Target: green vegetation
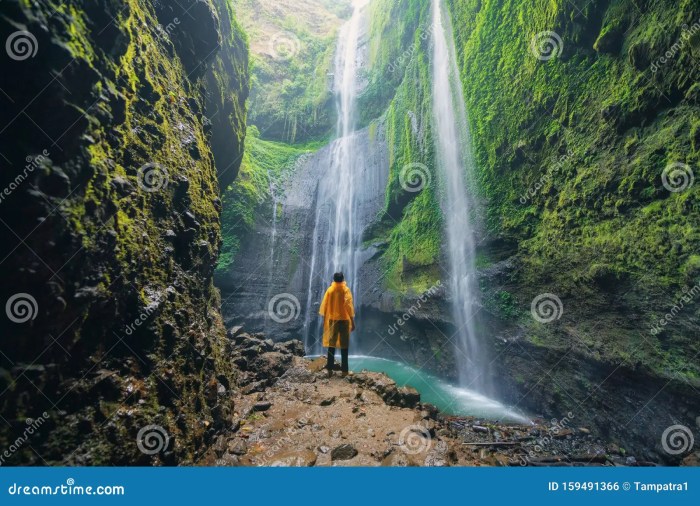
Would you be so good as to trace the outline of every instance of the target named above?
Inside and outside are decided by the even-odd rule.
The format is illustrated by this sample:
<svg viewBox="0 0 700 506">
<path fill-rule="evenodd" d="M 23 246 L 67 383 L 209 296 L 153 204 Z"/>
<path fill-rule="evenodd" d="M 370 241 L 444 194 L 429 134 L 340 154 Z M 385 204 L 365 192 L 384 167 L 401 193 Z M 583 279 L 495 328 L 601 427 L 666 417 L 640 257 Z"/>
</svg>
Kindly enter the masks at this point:
<svg viewBox="0 0 700 506">
<path fill-rule="evenodd" d="M 687 315 L 654 337 L 649 331 L 649 324 L 674 304 L 674 292 L 698 282 L 697 254 L 700 244 L 699 185 L 674 194 L 662 186 L 662 173 L 670 163 L 684 163 L 697 174 L 700 158 L 697 139 L 699 66 L 700 36 L 684 37 L 684 27 L 700 21 L 700 13 L 691 1 L 662 1 L 646 6 L 627 0 L 610 2 L 592 1 L 581 12 L 568 2 L 454 0 L 450 1 L 478 165 L 479 186 L 487 203 L 487 223 L 490 233 L 520 245 L 516 253 L 521 263 L 516 290 L 524 305 L 537 293 L 556 292 L 563 298 L 570 320 L 594 317 L 603 323 L 590 337 L 593 344 L 605 343 L 610 358 L 623 356 L 623 349 L 636 348 L 643 362 L 662 374 L 697 374 L 697 361 L 688 361 L 700 351 L 700 346 L 680 321 L 698 317 L 698 301 L 687 308 Z M 557 33 L 564 42 L 560 56 L 541 62 L 530 49 L 533 36 L 548 29 Z M 669 63 L 659 66 L 659 58 L 681 40 L 685 42 Z M 646 316 L 628 326 L 613 320 L 623 313 Z M 539 182 L 542 188 L 528 193 Z M 610 301 L 618 306 L 611 312 Z"/>
<path fill-rule="evenodd" d="M 28 247 L 61 271 L 60 276 L 37 269 L 28 277 L 25 256 L 6 262 L 5 284 L 35 295 L 41 311 L 33 325 L 7 335 L 3 349 L 19 363 L 31 364 L 36 373 L 28 383 L 22 370 L 1 365 L 0 377 L 5 393 L 0 408 L 9 420 L 29 419 L 46 410 L 49 421 L 13 458 L 21 464 L 115 465 L 192 463 L 213 429 L 229 421 L 233 407 L 231 399 L 215 398 L 218 386 L 235 384 L 234 367 L 226 357 L 226 336 L 219 312 L 218 291 L 213 288 L 211 266 L 218 254 L 220 235 L 218 156 L 208 133 L 208 95 L 216 95 L 224 109 L 218 122 L 230 136 L 231 160 L 237 159 L 245 130 L 245 96 L 248 84 L 246 41 L 232 16 L 228 0 L 187 2 L 187 16 L 174 3 L 131 0 L 123 2 L 85 2 L 80 0 L 46 1 L 3 4 L 3 26 L 23 27 L 39 40 L 39 58 L 14 67 L 12 79 L 2 86 L 13 108 L 33 104 L 25 120 L 18 115 L 13 142 L 2 142 L 8 171 L 24 166 L 26 156 L 50 148 L 50 153 L 25 185 L 37 190 L 15 195 L 3 207 L 3 221 L 24 237 Z M 165 454 L 150 457 L 122 441 L 135 441 L 139 428 L 154 423 L 160 424 L 177 443 Z M 46 348 L 46 336 L 55 332 L 71 353 Z M 13 426 L 0 428 L 2 447 L 16 439 Z M 59 408 L 45 396 L 36 396 L 36 387 L 65 402 Z M 30 234 L 40 216 L 48 235 Z M 33 132 L 51 132 L 54 145 Z M 209 79 L 212 69 L 221 79 Z"/>
<path fill-rule="evenodd" d="M 272 214 L 273 192 L 283 192 L 283 182 L 292 172 L 299 157 L 313 151 L 319 147 L 318 142 L 294 146 L 261 139 L 257 127 L 248 127 L 245 150 L 239 176 L 224 194 L 224 208 L 222 217 L 223 243 L 217 270 L 221 272 L 227 272 L 240 248 L 241 238 L 254 229 L 256 217 L 261 215 L 268 216 Z"/>
<path fill-rule="evenodd" d="M 366 122 L 370 117 L 370 113 L 383 114 L 382 118 L 372 123 L 370 127 L 384 128 L 389 150 L 389 181 L 387 186 L 385 209 L 371 233 L 374 239 L 388 244 L 382 258 L 386 270 L 385 287 L 400 294 L 421 293 L 441 278 L 438 264 L 442 246 L 442 217 L 439 205 L 437 178 L 432 161 L 434 149 L 431 132 L 432 111 L 429 60 L 427 53 L 430 44 L 429 29 L 429 4 L 405 0 L 398 2 L 379 0 L 371 3 L 369 86 L 359 99 L 361 110 Z M 420 192 L 409 192 L 401 184 L 402 173 L 409 164 L 419 164 L 426 186 Z"/>
<path fill-rule="evenodd" d="M 331 89 L 334 55 L 339 26 L 350 12 L 348 1 L 333 2 L 329 0 L 317 0 L 302 4 L 289 0 L 235 0 L 236 8 L 251 39 L 251 79 L 252 91 L 249 106 L 249 124 L 257 126 L 263 138 L 290 143 L 326 138 L 335 126 L 335 111 Z"/>
<path fill-rule="evenodd" d="M 482 270 L 509 258 L 504 287 L 482 285 L 485 306 L 496 319 L 529 328 L 533 344 L 555 347 L 570 340 L 569 327 L 574 326 L 579 340 L 604 360 L 630 360 L 665 376 L 677 371 L 689 378 L 698 377 L 698 367 L 688 359 L 700 350 L 689 329 L 698 318 L 698 300 L 687 304 L 685 317 L 672 321 L 656 336 L 649 330 L 675 303 L 677 293 L 700 282 L 698 184 L 682 192 L 670 192 L 662 185 L 662 172 L 672 163 L 684 163 L 697 174 L 700 160 L 700 66 L 700 30 L 687 30 L 700 20 L 700 14 L 690 1 L 665 0 L 644 7 L 631 0 L 594 1 L 579 10 L 570 3 L 537 1 L 535 5 L 516 0 L 448 0 L 477 162 L 476 185 L 483 207 L 486 236 L 476 262 Z M 381 245 L 385 289 L 398 295 L 421 292 L 445 275 L 439 267 L 443 238 L 438 179 L 434 169 L 429 52 L 431 17 L 430 2 L 375 0 L 370 4 L 369 60 L 365 76 L 368 85 L 359 98 L 360 126 L 369 126 L 371 139 L 382 137 L 388 144 L 389 174 L 384 210 L 364 236 L 364 242 Z M 325 108 L 330 97 L 326 80 L 336 34 L 326 30 L 324 39 L 291 16 L 275 19 L 274 29 L 297 34 L 303 50 L 282 66 L 259 48 L 251 122 L 266 130 L 262 136 L 283 139 L 318 139 L 332 130 Z M 256 138 L 247 151 L 243 179 L 229 191 L 224 220 L 237 234 L 252 227 L 257 212 L 269 212 L 269 183 L 289 169 L 304 148 L 271 144 Z M 535 294 L 554 292 L 564 301 L 565 315 L 559 323 L 542 330 L 530 317 L 529 306 Z M 420 192 L 407 192 L 401 185 L 402 169 L 411 164 L 425 165 L 431 183 Z M 560 53 L 545 61 L 533 53 L 533 38 L 549 30 L 561 38 Z M 252 46 L 268 40 L 272 29 L 258 15 Z M 231 263 L 239 244 L 227 233 L 220 268 Z M 674 54 L 664 65 L 659 58 L 669 50 Z M 313 131 L 312 122 L 324 126 Z"/>
</svg>

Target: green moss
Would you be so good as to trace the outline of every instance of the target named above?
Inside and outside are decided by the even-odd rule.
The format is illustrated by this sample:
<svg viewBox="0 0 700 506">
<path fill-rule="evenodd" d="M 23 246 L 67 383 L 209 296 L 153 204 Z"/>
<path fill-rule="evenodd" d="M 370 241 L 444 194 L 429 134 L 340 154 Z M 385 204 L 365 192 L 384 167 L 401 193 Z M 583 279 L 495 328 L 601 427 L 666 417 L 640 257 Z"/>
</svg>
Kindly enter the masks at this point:
<svg viewBox="0 0 700 506">
<path fill-rule="evenodd" d="M 646 319 L 663 312 L 670 302 L 667 295 L 697 275 L 695 253 L 700 248 L 698 185 L 679 193 L 669 193 L 660 182 L 664 168 L 675 161 L 685 163 L 697 173 L 700 160 L 697 147 L 698 100 L 691 87 L 700 77 L 700 69 L 691 63 L 691 43 L 680 48 L 672 61 L 660 65 L 657 59 L 682 39 L 682 26 L 698 20 L 690 2 L 663 1 L 641 8 L 632 1 L 590 2 L 581 14 L 567 2 L 537 2 L 537 6 L 517 1 L 450 0 L 450 5 L 477 160 L 479 185 L 486 205 L 487 225 L 490 233 L 520 246 L 511 252 L 519 258 L 521 267 L 514 289 L 527 295 L 553 291 L 568 298 L 569 317 L 583 321 L 592 313 L 605 322 L 609 311 L 608 292 L 618 292 L 625 312 L 644 316 L 634 325 L 621 325 L 613 317 L 605 325 L 606 359 L 618 360 L 631 343 L 644 351 L 643 361 L 663 375 L 698 352 L 697 344 L 688 340 L 687 326 L 698 313 L 697 303 L 688 308 L 688 315 L 666 328 L 664 339 L 674 343 L 664 355 L 652 352 L 660 338 L 649 335 Z M 545 62 L 533 56 L 530 44 L 535 35 L 546 30 L 556 31 L 564 43 L 560 56 Z M 684 371 L 697 370 L 697 365 L 685 364 Z M 545 344 L 556 336 L 539 337 Z"/>
<path fill-rule="evenodd" d="M 249 124 L 258 126 L 266 139 L 294 143 L 328 138 L 335 126 L 335 112 L 331 87 L 337 32 L 342 20 L 331 21 L 326 10 L 312 19 L 303 18 L 304 8 L 290 15 L 287 5 L 277 6 L 267 0 L 235 0 L 234 4 L 254 44 L 253 54 L 251 58 L 252 90 L 249 105 Z M 290 50 L 285 55 L 282 50 Z"/>
<path fill-rule="evenodd" d="M 293 145 L 262 140 L 258 136 L 257 128 L 252 127 L 248 130 L 253 134 L 247 140 L 239 177 L 227 190 L 224 195 L 224 209 L 222 218 L 223 236 L 223 243 L 217 271 L 226 272 L 234 261 L 239 250 L 241 238 L 255 227 L 256 216 L 272 216 L 273 192 L 283 192 L 283 182 L 292 172 L 299 157 L 316 149 L 319 144 Z"/>
<path fill-rule="evenodd" d="M 56 178 L 69 189 L 45 195 L 39 205 L 30 200 L 22 204 L 33 217 L 40 212 L 53 239 L 26 237 L 32 248 L 59 270 L 54 288 L 68 304 L 41 304 L 43 314 L 22 337 L 19 351 L 33 356 L 12 355 L 19 361 L 31 364 L 50 327 L 65 329 L 61 336 L 71 355 L 48 354 L 36 363 L 38 383 L 66 401 L 59 414 L 54 406 L 24 390 L 20 382 L 0 407 L 13 420 L 48 410 L 53 427 L 34 436 L 31 446 L 38 451 L 16 456 L 20 463 L 34 463 L 37 453 L 49 464 L 145 464 L 155 462 L 131 445 L 115 445 L 113 441 L 134 440 L 139 427 L 158 422 L 178 443 L 168 455 L 172 462 L 194 462 L 194 449 L 203 445 L 207 427 L 225 420 L 233 407 L 229 399 L 219 399 L 217 407 L 206 401 L 212 379 L 235 385 L 233 366 L 225 355 L 226 334 L 217 308 L 221 305 L 212 283 L 211 266 L 216 259 L 220 240 L 219 187 L 210 139 L 202 118 L 206 114 L 204 78 L 186 69 L 194 57 L 204 72 L 212 54 L 203 54 L 193 40 L 216 43 L 219 17 L 212 9 L 229 3 L 223 0 L 200 3 L 191 12 L 194 26 L 166 37 L 158 29 L 163 3 L 135 0 L 98 3 L 69 0 L 15 3 L 5 20 L 41 36 L 40 53 L 48 56 L 39 66 L 24 66 L 22 83 L 42 82 L 47 75 L 56 77 L 31 98 L 49 115 L 34 115 L 32 121 L 44 131 L 56 132 L 55 124 L 66 123 L 41 170 L 43 178 Z M 139 169 L 156 163 L 167 184 L 154 191 L 146 191 Z M 244 97 L 239 97 L 241 109 L 228 117 L 235 139 L 243 140 Z M 110 386 L 104 390 L 84 374 L 99 360 L 101 373 L 109 370 Z M 42 151 L 46 142 L 25 134 L 21 156 Z M 234 25 L 231 42 L 239 49 L 239 62 L 248 58 L 245 41 Z M 125 331 L 155 300 L 158 307 L 142 326 Z M 243 65 L 234 69 L 230 77 L 247 87 L 248 74 Z M 166 383 L 169 390 L 178 394 L 165 401 L 161 390 Z M 175 417 L 184 417 L 188 432 L 179 429 Z M 7 441 L 11 433 L 0 429 L 0 442 Z M 34 282 L 45 288 L 40 274 Z"/>
</svg>

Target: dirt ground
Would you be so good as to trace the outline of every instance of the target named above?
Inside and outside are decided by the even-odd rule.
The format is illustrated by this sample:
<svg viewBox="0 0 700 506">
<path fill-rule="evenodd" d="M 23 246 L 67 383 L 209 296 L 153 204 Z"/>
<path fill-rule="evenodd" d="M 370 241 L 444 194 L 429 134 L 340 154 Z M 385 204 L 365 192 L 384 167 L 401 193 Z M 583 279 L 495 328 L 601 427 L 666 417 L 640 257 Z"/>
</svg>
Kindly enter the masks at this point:
<svg viewBox="0 0 700 506">
<path fill-rule="evenodd" d="M 586 429 L 537 420 L 525 425 L 499 424 L 467 417 L 443 417 L 431 406 L 418 403 L 413 407 L 399 407 L 406 400 L 386 396 L 387 391 L 395 392 L 395 383 L 383 374 L 363 372 L 343 379 L 337 371 L 329 380 L 324 369 L 325 359 L 309 360 L 294 356 L 294 361 L 275 383 L 264 391 L 246 395 L 235 393 L 236 419 L 229 433 L 220 435 L 200 464 L 214 466 L 471 466 L 558 465 L 562 466 L 649 465 L 624 454 L 624 450 L 613 444 L 606 444 Z"/>
</svg>

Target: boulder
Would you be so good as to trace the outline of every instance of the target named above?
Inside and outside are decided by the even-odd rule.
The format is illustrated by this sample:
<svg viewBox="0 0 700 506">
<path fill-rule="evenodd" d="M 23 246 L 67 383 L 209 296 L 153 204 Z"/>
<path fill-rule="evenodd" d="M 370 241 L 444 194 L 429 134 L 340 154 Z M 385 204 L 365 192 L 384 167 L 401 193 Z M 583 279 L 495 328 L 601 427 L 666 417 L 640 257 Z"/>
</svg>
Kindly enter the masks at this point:
<svg viewBox="0 0 700 506">
<path fill-rule="evenodd" d="M 232 326 L 227 332 L 227 337 L 230 339 L 235 339 L 244 333 L 243 328 L 242 326 Z"/>
<path fill-rule="evenodd" d="M 271 406 L 272 405 L 270 401 L 260 401 L 255 403 L 253 410 L 257 412 L 263 412 L 269 410 Z"/>
<path fill-rule="evenodd" d="M 241 438 L 235 438 L 228 441 L 227 448 L 228 453 L 235 455 L 244 455 L 248 450 L 247 444 L 245 440 Z"/>
<path fill-rule="evenodd" d="M 248 369 L 255 371 L 257 379 L 262 380 L 272 380 L 281 377 L 286 370 L 291 364 L 291 356 L 276 352 L 265 352 L 258 356 L 252 363 Z"/>
<path fill-rule="evenodd" d="M 399 404 L 404 407 L 412 408 L 416 407 L 420 401 L 420 393 L 414 388 L 409 386 L 398 388 Z"/>
<path fill-rule="evenodd" d="M 279 351 L 283 353 L 288 353 L 297 356 L 301 357 L 305 356 L 305 351 L 304 346 L 302 342 L 298 340 L 292 340 L 284 342 L 275 344 L 275 351 Z"/>
<path fill-rule="evenodd" d="M 331 458 L 333 461 L 340 460 L 349 460 L 355 457 L 359 452 L 350 444 L 343 444 L 333 449 L 331 453 Z"/>
<path fill-rule="evenodd" d="M 320 406 L 324 407 L 329 406 L 335 402 L 336 401 L 336 397 L 334 396 L 332 397 L 327 398 L 323 399 L 320 403 Z"/>
</svg>

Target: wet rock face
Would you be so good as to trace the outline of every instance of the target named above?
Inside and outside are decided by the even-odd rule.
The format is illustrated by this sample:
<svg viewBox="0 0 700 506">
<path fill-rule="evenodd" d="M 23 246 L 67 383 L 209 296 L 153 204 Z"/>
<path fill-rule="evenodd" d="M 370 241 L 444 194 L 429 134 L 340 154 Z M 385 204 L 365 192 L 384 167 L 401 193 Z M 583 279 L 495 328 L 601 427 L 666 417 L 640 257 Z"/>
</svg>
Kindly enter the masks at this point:
<svg viewBox="0 0 700 506">
<path fill-rule="evenodd" d="M 301 157 L 293 174 L 278 191 L 276 206 L 278 213 L 275 221 L 272 206 L 265 207 L 255 216 L 256 222 L 252 232 L 240 239 L 241 247 L 229 272 L 216 275 L 216 283 L 222 292 L 222 311 L 227 325 L 244 325 L 249 332 L 263 332 L 276 340 L 303 339 L 305 321 L 315 330 L 319 321 L 317 313 L 321 297 L 332 280 L 319 276 L 320 253 L 313 262 L 314 241 L 319 252 L 325 245 L 330 232 L 325 229 L 315 230 L 316 215 L 326 216 L 331 210 L 319 203 L 319 197 L 323 192 L 322 186 L 338 146 L 332 143 L 318 152 Z M 381 124 L 371 138 L 369 128 L 356 133 L 357 152 L 362 152 L 365 164 L 361 179 L 367 183 L 358 196 L 358 222 L 367 227 L 383 206 L 385 185 L 388 169 L 388 154 Z M 362 266 L 358 273 L 360 287 L 355 296 L 356 300 L 370 293 L 377 280 L 374 270 L 370 270 L 371 260 L 379 251 L 371 244 L 360 253 Z M 307 314 L 308 290 L 310 279 L 313 286 L 311 304 Z M 311 276 L 312 262 L 316 274 Z"/>
<path fill-rule="evenodd" d="M 227 332 L 230 340 L 227 347 L 229 358 L 240 370 L 237 381 L 244 394 L 250 394 L 263 391 L 288 372 L 295 356 L 300 357 L 304 356 L 303 344 L 299 341 L 290 341 L 283 343 L 274 343 L 261 334 L 251 335 L 239 331 L 239 327 L 235 327 Z"/>
<path fill-rule="evenodd" d="M 674 455 L 664 450 L 663 432 L 673 425 L 681 425 L 694 430 L 697 407 L 697 394 L 692 386 L 649 375 L 638 369 L 634 369 L 625 364 L 597 361 L 578 350 L 555 350 L 534 346 L 522 341 L 505 343 L 497 356 L 495 368 L 503 372 L 499 378 L 503 400 L 520 406 L 531 413 L 544 413 L 553 420 L 569 419 L 572 426 L 592 428 L 601 438 L 614 442 L 643 461 L 662 462 L 668 465 L 679 465 L 689 452 Z M 538 372 L 532 374 L 533 363 Z M 522 392 L 530 392 L 526 397 Z"/>
<path fill-rule="evenodd" d="M 225 393 L 235 379 L 232 365 L 222 356 L 226 340 L 218 311 L 218 296 L 211 283 L 220 240 L 217 169 L 206 122 L 208 82 L 203 78 L 218 58 L 238 62 L 231 83 L 222 82 L 219 90 L 238 83 L 227 95 L 229 102 L 245 100 L 247 53 L 239 32 L 220 30 L 220 25 L 234 26 L 223 1 L 156 2 L 69 1 L 36 3 L 4 2 L 0 30 L 4 41 L 21 29 L 30 51 L 26 54 L 2 52 L 0 82 L 4 129 L 0 135 L 3 157 L 0 187 L 10 190 L 3 194 L 0 213 L 3 225 L 0 302 L 16 301 L 18 314 L 2 313 L 3 354 L 0 358 L 0 411 L 13 427 L 0 427 L 0 441 L 14 441 L 28 419 L 48 418 L 30 443 L 43 460 L 27 447 L 14 454 L 11 463 L 134 464 L 190 462 L 197 458 L 197 449 L 230 418 L 233 407 Z M 144 453 L 137 444 L 140 430 L 152 424 L 161 428 L 162 451 Z M 228 130 L 244 135 L 244 109 L 227 116 Z"/>
<path fill-rule="evenodd" d="M 351 381 L 378 394 L 387 405 L 409 408 L 415 408 L 420 402 L 420 393 L 414 388 L 409 386 L 403 387 L 397 387 L 396 383 L 384 374 L 368 372 L 362 374 L 349 377 Z"/>
</svg>

